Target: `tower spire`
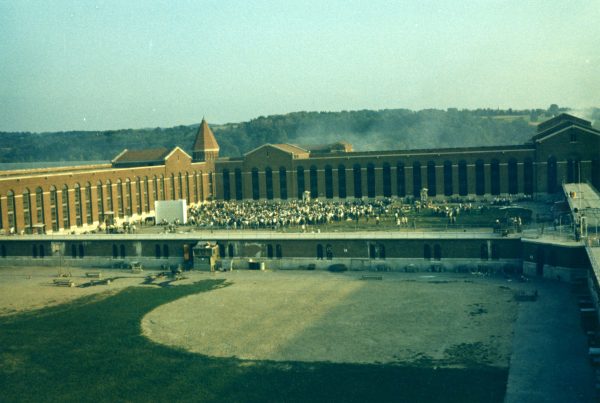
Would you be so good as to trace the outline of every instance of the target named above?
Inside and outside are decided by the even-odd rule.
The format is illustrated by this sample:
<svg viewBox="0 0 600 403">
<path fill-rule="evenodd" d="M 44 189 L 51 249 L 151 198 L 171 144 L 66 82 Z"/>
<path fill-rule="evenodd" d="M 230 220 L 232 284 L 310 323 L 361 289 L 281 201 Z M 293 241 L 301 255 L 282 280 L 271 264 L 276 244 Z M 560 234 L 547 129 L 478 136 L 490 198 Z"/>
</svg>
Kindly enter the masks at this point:
<svg viewBox="0 0 600 403">
<path fill-rule="evenodd" d="M 203 116 L 202 120 L 199 127 L 194 144 L 193 151 L 193 161 L 196 162 L 213 160 L 218 158 L 220 148 L 211 129 Z"/>
</svg>

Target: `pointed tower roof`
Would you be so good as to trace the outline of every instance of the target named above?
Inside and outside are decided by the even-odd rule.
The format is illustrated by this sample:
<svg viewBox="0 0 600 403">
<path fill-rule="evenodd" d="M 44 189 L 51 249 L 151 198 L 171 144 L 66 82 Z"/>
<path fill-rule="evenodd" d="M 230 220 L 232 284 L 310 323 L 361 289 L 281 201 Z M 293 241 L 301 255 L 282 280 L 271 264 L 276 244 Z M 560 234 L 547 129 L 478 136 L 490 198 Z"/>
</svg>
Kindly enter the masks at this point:
<svg viewBox="0 0 600 403">
<path fill-rule="evenodd" d="M 205 119 L 203 118 L 198 131 L 193 148 L 193 152 L 215 151 L 219 151 L 220 149 L 212 131 L 208 125 Z"/>
</svg>

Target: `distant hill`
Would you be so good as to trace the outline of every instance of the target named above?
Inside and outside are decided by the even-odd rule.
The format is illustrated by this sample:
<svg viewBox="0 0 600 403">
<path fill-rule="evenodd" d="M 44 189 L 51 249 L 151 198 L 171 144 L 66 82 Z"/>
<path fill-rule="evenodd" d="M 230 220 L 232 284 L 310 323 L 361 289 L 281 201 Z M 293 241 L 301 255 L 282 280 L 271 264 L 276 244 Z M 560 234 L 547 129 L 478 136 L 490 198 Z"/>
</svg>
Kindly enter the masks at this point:
<svg viewBox="0 0 600 403">
<path fill-rule="evenodd" d="M 527 142 L 535 132 L 535 124 L 570 108 L 560 108 L 553 104 L 549 109 L 515 110 L 478 109 L 474 110 L 438 110 L 432 109 L 417 111 L 403 109 L 347 111 L 337 112 L 300 112 L 262 117 L 244 122 L 211 126 L 221 148 L 221 156 L 238 156 L 266 143 L 291 143 L 301 145 L 325 144 L 343 140 L 353 143 L 355 150 L 382 150 L 516 144 Z M 45 133 L 11 132 L 0 132 L 0 163 L 40 161 L 63 161 L 110 160 L 125 148 L 132 149 L 179 146 L 190 153 L 198 124 L 168 128 L 54 132 Z M 594 108 L 587 111 L 587 118 L 600 123 L 600 109 Z"/>
</svg>

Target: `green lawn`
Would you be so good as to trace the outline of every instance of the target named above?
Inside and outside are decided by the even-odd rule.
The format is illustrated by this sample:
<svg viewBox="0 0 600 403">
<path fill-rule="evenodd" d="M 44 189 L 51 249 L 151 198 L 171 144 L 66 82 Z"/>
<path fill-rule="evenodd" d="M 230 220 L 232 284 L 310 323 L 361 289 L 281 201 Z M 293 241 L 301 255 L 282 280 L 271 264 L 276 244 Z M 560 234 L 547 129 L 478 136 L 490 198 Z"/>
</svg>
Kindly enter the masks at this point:
<svg viewBox="0 0 600 403">
<path fill-rule="evenodd" d="M 140 321 L 145 314 L 156 307 L 187 295 L 227 286 L 222 280 L 206 280 L 193 284 L 165 288 L 145 287 L 130 287 L 108 298 L 87 297 L 71 303 L 9 317 L 0 317 L 0 402 L 133 401 L 254 401 L 258 402 L 329 401 L 482 402 L 503 402 L 509 370 L 487 367 L 477 367 L 465 369 L 435 369 L 434 363 L 424 362 L 418 366 L 367 365 L 314 363 L 245 362 L 234 358 L 216 359 L 158 345 L 140 336 Z"/>
</svg>

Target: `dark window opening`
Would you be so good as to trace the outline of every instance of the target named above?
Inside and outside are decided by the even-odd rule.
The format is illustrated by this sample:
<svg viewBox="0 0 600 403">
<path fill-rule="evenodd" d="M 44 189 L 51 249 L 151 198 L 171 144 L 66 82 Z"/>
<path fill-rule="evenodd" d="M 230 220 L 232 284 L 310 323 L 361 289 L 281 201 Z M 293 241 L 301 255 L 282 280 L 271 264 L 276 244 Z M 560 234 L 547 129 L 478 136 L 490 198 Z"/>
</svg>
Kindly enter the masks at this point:
<svg viewBox="0 0 600 403">
<path fill-rule="evenodd" d="M 428 196 L 434 197 L 437 195 L 436 182 L 436 169 L 435 162 L 431 161 L 429 161 L 427 165 L 427 178 L 428 192 Z"/>
<path fill-rule="evenodd" d="M 346 181 L 346 177 L 345 166 L 343 165 L 339 165 L 338 168 L 338 184 L 339 188 L 338 192 L 339 198 L 346 198 L 347 196 Z"/>
</svg>

